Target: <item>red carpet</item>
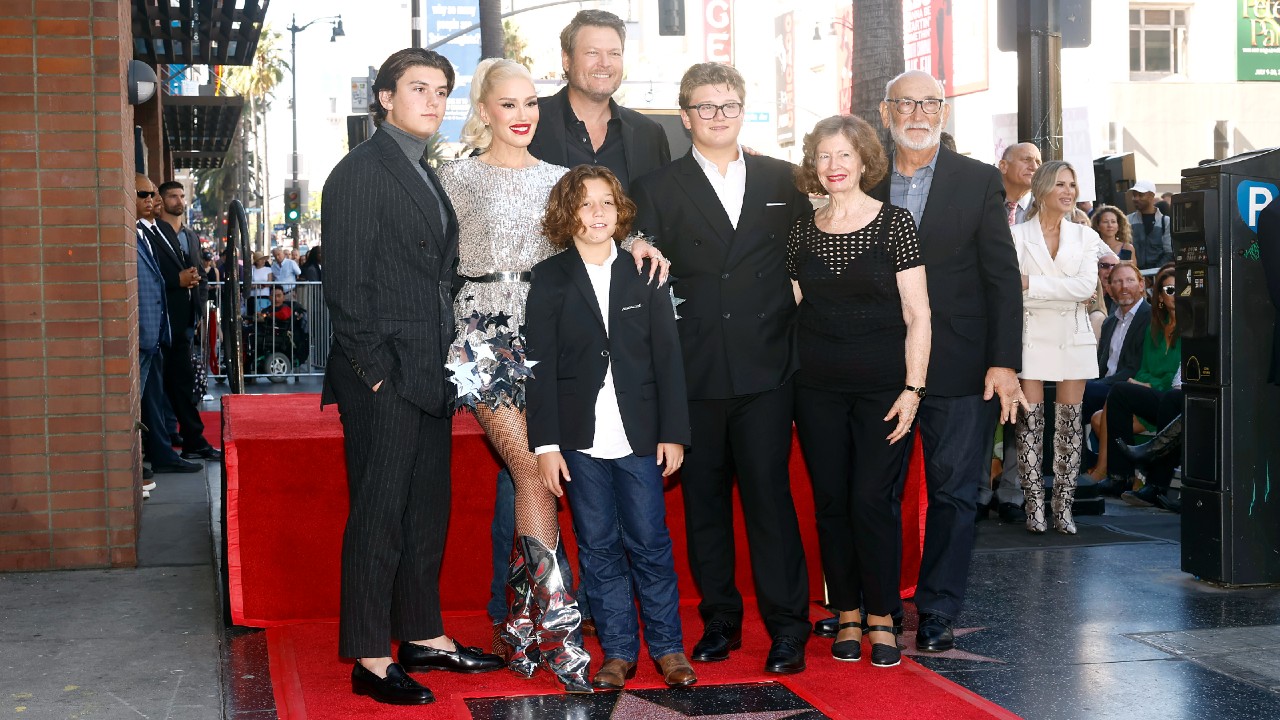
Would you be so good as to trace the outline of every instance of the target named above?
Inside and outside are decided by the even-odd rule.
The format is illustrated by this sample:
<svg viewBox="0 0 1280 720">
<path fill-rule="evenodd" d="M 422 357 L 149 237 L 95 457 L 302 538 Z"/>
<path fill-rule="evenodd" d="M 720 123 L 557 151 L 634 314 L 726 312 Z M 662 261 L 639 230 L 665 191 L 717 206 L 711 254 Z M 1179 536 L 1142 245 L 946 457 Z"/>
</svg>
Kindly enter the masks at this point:
<svg viewBox="0 0 1280 720">
<path fill-rule="evenodd" d="M 864 645 L 864 662 L 839 663 L 829 656 L 830 641 L 815 638 L 808 644 L 806 672 L 782 677 L 763 673 L 762 666 L 769 642 L 755 609 L 748 608 L 742 649 L 724 663 L 695 664 L 700 686 L 736 683 L 780 682 L 829 717 L 877 720 L 902 717 L 920 720 L 1014 719 L 1018 717 L 905 658 L 901 666 L 889 669 L 873 668 L 866 658 L 870 650 Z M 398 708 L 380 705 L 367 698 L 354 696 L 350 690 L 350 665 L 337 657 L 337 625 L 332 623 L 311 623 L 268 628 L 268 649 L 278 716 L 283 720 L 335 720 L 356 717 L 434 720 L 470 718 L 464 699 L 471 697 L 503 697 L 559 693 L 559 688 L 544 670 L 526 681 L 506 670 L 471 676 L 440 672 L 415 675 L 436 695 L 436 703 L 426 707 Z M 487 617 L 468 614 L 445 617 L 448 631 L 467 644 L 487 645 L 489 630 Z M 643 648 L 636 678 L 628 683 L 629 690 L 665 687 Z M 702 629 L 693 605 L 682 608 L 687 648 L 692 646 Z M 594 639 L 587 640 L 595 669 L 602 655 Z"/>
<path fill-rule="evenodd" d="M 207 442 L 215 448 L 222 448 L 222 415 L 221 411 L 203 411 L 199 413 L 204 426 L 204 436 Z"/>
<path fill-rule="evenodd" d="M 337 619 L 340 548 L 348 501 L 341 425 L 335 405 L 321 411 L 317 394 L 224 396 L 223 427 L 227 493 L 226 512 L 228 583 L 233 623 L 259 627 Z M 498 465 L 481 430 L 468 413 L 455 416 L 452 473 L 453 491 L 452 512 L 442 573 L 442 601 L 445 611 L 475 612 L 486 605 L 491 575 L 490 530 Z M 824 597 L 811 489 L 798 445 L 791 458 L 792 489 L 809 567 L 810 598 Z M 923 536 L 924 511 L 923 484 L 916 461 L 904 493 L 902 595 L 913 595 Z M 689 573 L 683 530 L 683 505 L 677 485 L 667 490 L 667 511 L 682 599 L 698 596 Z M 739 589 L 753 596 L 745 533 L 741 519 L 736 522 Z M 561 514 L 565 541 L 572 557 L 575 552 L 568 511 Z"/>
</svg>

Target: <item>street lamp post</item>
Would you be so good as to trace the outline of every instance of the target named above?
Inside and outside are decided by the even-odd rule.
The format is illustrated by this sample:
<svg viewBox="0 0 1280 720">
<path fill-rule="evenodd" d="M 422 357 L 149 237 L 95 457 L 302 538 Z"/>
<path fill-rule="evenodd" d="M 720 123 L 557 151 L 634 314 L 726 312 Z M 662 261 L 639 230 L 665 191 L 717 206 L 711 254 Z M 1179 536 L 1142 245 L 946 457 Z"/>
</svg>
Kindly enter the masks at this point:
<svg viewBox="0 0 1280 720">
<path fill-rule="evenodd" d="M 341 15 L 317 18 L 301 26 L 296 25 L 296 14 L 291 16 L 291 23 L 288 29 L 291 34 L 291 63 L 290 68 L 292 79 L 291 111 L 292 115 L 292 185 L 296 190 L 299 179 L 297 93 L 296 66 L 297 68 L 296 42 L 297 34 L 319 21 L 332 21 L 332 33 L 330 41 L 335 43 L 337 38 L 345 36 L 342 23 Z M 298 224 L 299 218 L 290 222 L 286 216 L 296 248 L 300 240 Z"/>
</svg>

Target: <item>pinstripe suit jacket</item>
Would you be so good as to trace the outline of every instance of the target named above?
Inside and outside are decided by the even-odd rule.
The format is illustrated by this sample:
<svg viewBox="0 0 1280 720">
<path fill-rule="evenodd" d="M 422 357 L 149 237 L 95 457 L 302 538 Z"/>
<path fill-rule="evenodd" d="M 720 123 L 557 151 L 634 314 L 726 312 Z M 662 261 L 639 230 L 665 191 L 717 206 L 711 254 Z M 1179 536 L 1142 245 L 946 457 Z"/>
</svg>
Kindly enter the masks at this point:
<svg viewBox="0 0 1280 720">
<path fill-rule="evenodd" d="M 444 366 L 447 350 L 455 334 L 451 292 L 458 258 L 457 224 L 453 209 L 432 171 L 439 201 L 444 203 L 447 225 L 442 226 L 438 202 L 393 138 L 382 129 L 352 151 L 333 169 L 324 186 L 321 213 L 322 237 L 325 249 L 324 293 L 334 335 L 322 404 L 337 402 L 330 386 L 335 363 L 347 363 L 368 387 L 387 380 L 380 393 L 390 389 L 431 415 L 444 416 L 451 411 L 453 394 L 448 392 Z"/>
<path fill-rule="evenodd" d="M 165 282 L 157 261 L 151 254 L 149 241 L 140 230 L 136 230 L 136 237 L 139 319 L 139 351 L 147 353 L 156 352 L 161 346 L 170 346 L 171 338 L 167 312 Z"/>
</svg>

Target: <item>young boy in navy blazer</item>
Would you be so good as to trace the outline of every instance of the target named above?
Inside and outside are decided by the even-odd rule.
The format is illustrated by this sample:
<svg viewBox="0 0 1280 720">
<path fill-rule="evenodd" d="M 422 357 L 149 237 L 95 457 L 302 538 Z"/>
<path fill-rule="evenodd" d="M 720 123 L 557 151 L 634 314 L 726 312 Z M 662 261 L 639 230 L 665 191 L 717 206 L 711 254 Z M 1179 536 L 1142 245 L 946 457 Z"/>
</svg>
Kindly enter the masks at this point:
<svg viewBox="0 0 1280 720">
<path fill-rule="evenodd" d="M 568 172 L 551 191 L 543 228 L 546 237 L 567 250 L 535 266 L 527 306 L 526 339 L 534 376 L 526 382 L 529 441 L 548 489 L 558 497 L 568 490 L 582 573 L 592 589 L 590 601 L 606 660 L 591 682 L 597 689 L 618 690 L 634 675 L 639 651 L 639 634 L 632 588 L 638 590 L 648 650 L 669 686 L 691 686 L 697 679 L 683 652 L 677 581 L 665 515 L 662 478 L 679 470 L 690 435 L 684 374 L 672 302 L 667 288 L 650 283 L 625 259 L 619 263 L 617 242 L 628 234 L 636 210 L 611 171 L 601 166 L 582 165 Z"/>
</svg>

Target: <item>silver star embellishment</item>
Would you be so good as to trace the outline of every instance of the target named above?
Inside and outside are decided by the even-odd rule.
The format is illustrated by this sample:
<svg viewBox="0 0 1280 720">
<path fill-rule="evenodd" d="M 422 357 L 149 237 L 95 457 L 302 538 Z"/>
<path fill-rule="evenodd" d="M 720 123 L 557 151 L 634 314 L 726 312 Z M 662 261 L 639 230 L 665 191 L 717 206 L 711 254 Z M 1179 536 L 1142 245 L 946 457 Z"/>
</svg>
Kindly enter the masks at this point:
<svg viewBox="0 0 1280 720">
<path fill-rule="evenodd" d="M 622 691 L 610 715 L 610 720 L 682 720 L 688 718 L 699 718 L 699 720 L 782 720 L 811 712 L 813 708 L 747 713 L 738 712 L 726 714 L 689 716 Z"/>
<path fill-rule="evenodd" d="M 938 653 L 921 652 L 916 647 L 916 631 L 904 629 L 901 638 L 902 654 L 915 657 L 936 658 L 1005 664 L 1007 662 L 997 659 L 967 652 L 958 648 Z M 985 627 L 973 627 L 969 628 L 953 628 L 953 634 L 956 638 L 985 629 Z"/>
</svg>

